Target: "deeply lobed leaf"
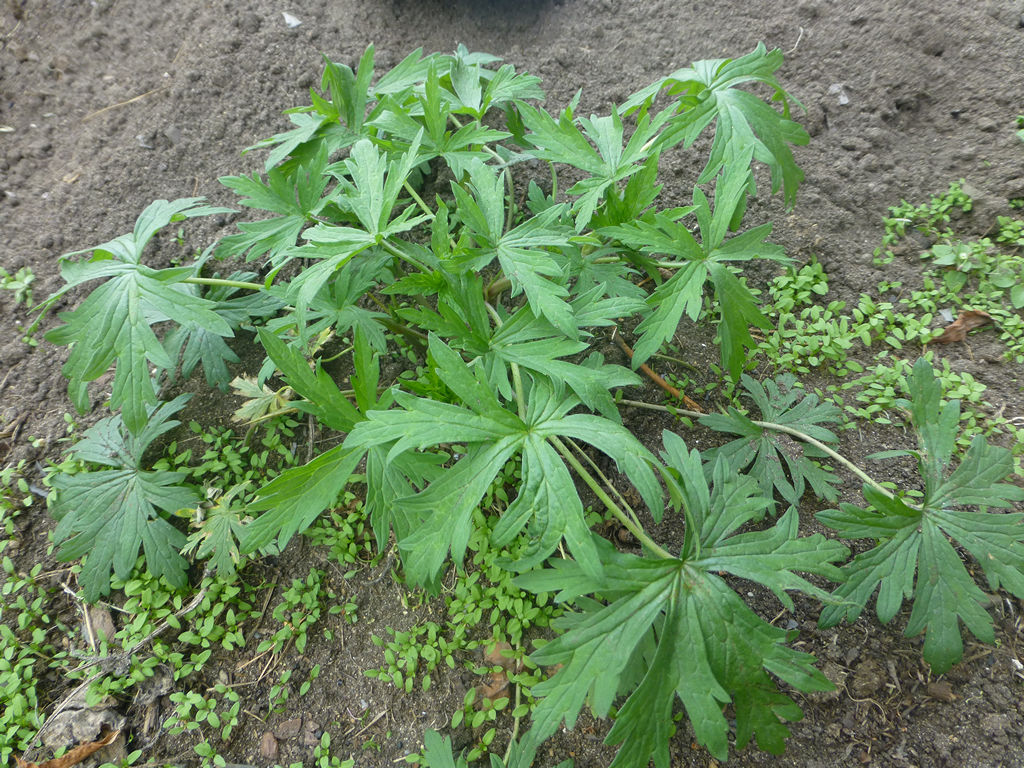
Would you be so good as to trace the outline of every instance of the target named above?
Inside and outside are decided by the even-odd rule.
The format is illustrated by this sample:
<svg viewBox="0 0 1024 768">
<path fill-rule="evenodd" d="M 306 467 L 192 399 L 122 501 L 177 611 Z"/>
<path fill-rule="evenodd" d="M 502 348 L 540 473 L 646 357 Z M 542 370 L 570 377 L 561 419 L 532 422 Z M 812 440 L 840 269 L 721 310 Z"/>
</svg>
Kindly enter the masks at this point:
<svg viewBox="0 0 1024 768">
<path fill-rule="evenodd" d="M 925 632 L 923 655 L 936 673 L 944 673 L 963 656 L 960 620 L 982 642 L 993 642 L 992 618 L 986 613 L 987 596 L 978 588 L 950 540 L 964 546 L 982 567 L 992 589 L 1006 588 L 1019 598 L 1024 596 L 1024 513 L 1001 514 L 987 511 L 986 507 L 1008 507 L 1024 499 L 1024 489 L 1000 482 L 1014 470 L 1009 450 L 989 444 L 979 435 L 955 470 L 947 473 L 958 428 L 959 404 L 955 401 L 940 407 L 941 387 L 924 357 L 916 362 L 909 383 L 912 400 L 908 403 L 921 445 L 920 467 L 927 486 L 921 505 L 917 508 L 865 485 L 866 509 L 849 504 L 817 514 L 820 520 L 846 538 L 873 538 L 877 546 L 855 557 L 844 569 L 847 579 L 833 594 L 840 602 L 825 609 L 820 620 L 825 627 L 859 615 L 877 589 L 876 612 L 882 623 L 890 621 L 906 598 L 914 601 L 906 632 L 909 637 Z M 958 505 L 980 505 L 981 511 L 958 510 Z"/>
<path fill-rule="evenodd" d="M 754 513 L 741 503 L 754 489 L 749 484 L 731 504 L 708 506 L 716 495 L 728 499 L 736 476 L 727 469 L 716 475 L 716 489 L 709 491 L 700 468 L 699 453 L 688 454 L 677 437 L 666 435 L 666 455 L 677 482 L 688 487 L 685 495 L 692 506 L 687 520 L 702 521 L 698 544 L 678 558 L 650 560 L 616 552 L 607 544 L 599 543 L 604 572 L 597 580 L 579 562 L 559 561 L 555 567 L 518 576 L 516 582 L 528 590 L 557 592 L 557 601 L 576 600 L 583 612 L 560 621 L 566 632 L 530 656 L 538 664 L 563 666 L 554 677 L 533 689 L 541 697 L 526 743 L 535 747 L 563 722 L 572 727 L 585 700 L 597 716 L 606 716 L 617 694 L 626 696 L 607 741 L 622 744 L 613 766 L 669 765 L 668 742 L 672 701 L 680 696 L 698 738 L 719 760 L 727 756 L 729 727 L 722 706 L 732 702 L 737 720 L 737 746 L 741 747 L 754 735 L 763 749 L 780 753 L 787 730 L 781 721 L 800 718 L 799 706 L 777 690 L 768 673 L 776 675 L 800 691 L 826 690 L 832 686 L 812 665 L 812 657 L 783 646 L 787 634 L 758 618 L 719 576 L 723 571 L 764 584 L 789 605 L 788 589 L 819 596 L 824 594 L 795 573 L 801 571 L 839 578 L 834 562 L 846 556 L 846 548 L 819 535 L 798 539 L 796 514 L 791 509 L 770 530 L 734 535 L 730 532 Z M 607 605 L 578 597 L 592 592 L 608 596 Z"/>
<path fill-rule="evenodd" d="M 110 591 L 111 571 L 123 580 L 129 578 L 142 545 L 150 572 L 178 587 L 185 586 L 188 563 L 178 554 L 186 542 L 185 536 L 170 524 L 161 513 L 172 513 L 195 506 L 199 500 L 198 492 L 184 484 L 185 473 L 146 470 L 142 462 L 146 448 L 158 437 L 178 424 L 172 417 L 189 400 L 187 394 L 152 410 L 139 434 L 125 433 L 122 418 L 116 415 L 103 420 L 86 431 L 69 454 L 78 461 L 109 467 L 103 470 L 88 469 L 79 473 L 54 475 L 53 486 L 57 493 L 51 509 L 58 522 L 53 538 L 59 544 L 58 557 L 65 561 L 85 557 L 80 582 L 86 600 L 92 602 Z"/>
<path fill-rule="evenodd" d="M 818 497 L 834 501 L 837 495 L 834 473 L 814 461 L 823 453 L 808 443 L 798 442 L 788 433 L 755 423 L 731 406 L 726 414 L 710 414 L 701 418 L 701 423 L 718 431 L 736 434 L 740 437 L 705 454 L 707 472 L 711 470 L 719 456 L 728 460 L 732 466 L 744 470 L 759 482 L 763 495 L 770 497 L 775 490 L 791 505 L 798 505 L 808 485 Z M 796 380 L 790 375 L 782 375 L 763 384 L 744 374 L 741 378 L 742 385 L 762 413 L 762 421 L 793 430 L 823 443 L 836 443 L 837 436 L 821 424 L 838 421 L 839 411 L 835 406 L 823 403 L 813 394 L 802 394 L 795 388 Z"/>
</svg>

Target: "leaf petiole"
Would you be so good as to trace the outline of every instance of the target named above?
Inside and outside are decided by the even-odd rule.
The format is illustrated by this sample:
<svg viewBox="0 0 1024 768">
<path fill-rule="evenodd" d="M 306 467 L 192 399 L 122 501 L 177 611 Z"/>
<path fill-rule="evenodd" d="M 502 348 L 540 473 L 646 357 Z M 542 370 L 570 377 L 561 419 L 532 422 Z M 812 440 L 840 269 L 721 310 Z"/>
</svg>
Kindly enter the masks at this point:
<svg viewBox="0 0 1024 768">
<path fill-rule="evenodd" d="M 435 218 L 435 214 L 426 204 L 419 195 L 413 188 L 407 180 L 403 182 L 404 189 L 408 192 L 423 212 L 432 220 Z"/>
<path fill-rule="evenodd" d="M 397 258 L 410 264 L 425 274 L 429 274 L 431 270 L 413 257 L 405 253 L 386 240 L 382 240 L 380 244 L 386 251 Z"/>
<path fill-rule="evenodd" d="M 641 525 L 633 509 L 622 495 L 600 469 L 597 465 L 575 441 L 568 438 L 564 438 L 570 447 L 588 464 L 598 477 L 613 494 L 618 500 L 624 510 L 638 526 Z"/>
<path fill-rule="evenodd" d="M 751 420 L 750 423 L 761 428 L 784 433 L 803 441 L 826 453 L 829 457 L 842 464 L 855 475 L 883 495 L 891 499 L 896 499 L 897 497 L 851 461 L 837 452 L 826 444 L 797 429 L 785 425 L 769 422 Z M 624 405 L 669 413 L 674 415 L 697 419 L 707 415 L 702 413 L 681 408 L 671 408 L 661 405 L 626 399 L 617 401 Z M 919 511 L 921 509 L 903 499 L 902 502 L 912 509 Z"/>
<path fill-rule="evenodd" d="M 566 461 L 624 527 L 640 541 L 645 548 L 662 558 L 669 559 L 674 558 L 669 552 L 653 541 L 643 528 L 636 523 L 620 508 L 588 470 L 579 461 L 569 448 L 557 436 L 548 436 L 548 440 L 558 451 Z"/>
<path fill-rule="evenodd" d="M 521 372 L 519 365 L 513 361 L 510 366 L 517 405 L 517 411 L 520 418 L 525 419 L 527 411 L 525 401 Z M 485 306 L 496 326 L 499 328 L 504 324 L 501 318 L 491 303 L 485 302 Z"/>
<path fill-rule="evenodd" d="M 217 278 L 189 277 L 182 282 L 208 286 L 215 286 L 237 288 L 247 290 L 260 291 L 265 290 L 264 284 Z"/>
</svg>

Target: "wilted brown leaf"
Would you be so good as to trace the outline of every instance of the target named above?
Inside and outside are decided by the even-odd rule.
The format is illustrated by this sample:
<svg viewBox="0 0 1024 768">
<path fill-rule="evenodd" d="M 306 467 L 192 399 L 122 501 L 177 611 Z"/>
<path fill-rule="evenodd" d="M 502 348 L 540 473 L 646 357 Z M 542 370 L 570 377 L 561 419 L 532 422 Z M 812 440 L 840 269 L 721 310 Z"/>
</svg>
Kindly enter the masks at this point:
<svg viewBox="0 0 1024 768">
<path fill-rule="evenodd" d="M 931 340 L 934 343 L 950 343 L 963 341 L 969 331 L 984 325 L 992 321 L 992 317 L 986 312 L 978 310 L 962 310 L 955 321 L 945 328 L 941 335 Z"/>
<path fill-rule="evenodd" d="M 120 729 L 108 733 L 102 738 L 94 742 L 77 746 L 70 750 L 60 758 L 56 758 L 39 763 L 23 761 L 20 757 L 15 756 L 17 768 L 69 768 L 80 763 L 100 749 L 110 744 L 120 733 Z"/>
</svg>

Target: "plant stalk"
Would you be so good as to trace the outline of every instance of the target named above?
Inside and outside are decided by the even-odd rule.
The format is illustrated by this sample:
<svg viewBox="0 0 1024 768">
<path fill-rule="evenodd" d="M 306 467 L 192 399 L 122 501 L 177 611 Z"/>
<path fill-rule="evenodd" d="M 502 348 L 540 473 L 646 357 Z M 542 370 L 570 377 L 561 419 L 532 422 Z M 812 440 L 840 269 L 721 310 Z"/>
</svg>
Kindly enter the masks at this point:
<svg viewBox="0 0 1024 768">
<path fill-rule="evenodd" d="M 406 254 L 385 239 L 380 244 L 386 251 L 397 258 L 410 264 L 427 275 L 432 271 L 413 257 Z"/>
<path fill-rule="evenodd" d="M 614 495 L 624 510 L 639 527 L 640 524 L 639 520 L 634 511 L 627 501 L 595 463 L 575 441 L 565 437 L 565 440 L 581 459 L 585 461 L 604 484 Z"/>
<path fill-rule="evenodd" d="M 795 428 L 771 422 L 751 420 L 754 425 L 766 429 L 790 435 L 817 448 L 842 465 L 867 484 L 890 499 L 898 498 L 850 460 L 840 454 L 826 444 Z M 680 408 L 675 408 L 637 401 L 624 399 L 619 401 L 623 404 L 698 419 L 707 414 Z M 904 501 L 907 506 L 913 506 Z"/>
<path fill-rule="evenodd" d="M 184 279 L 183 282 L 201 285 L 212 286 L 232 287 L 247 290 L 261 291 L 266 289 L 264 284 L 216 278 L 190 277 Z"/>
<path fill-rule="evenodd" d="M 432 221 L 435 217 L 435 213 L 429 208 L 418 194 L 409 183 L 407 179 L 403 184 L 404 189 L 407 191 L 417 204 Z"/>
<path fill-rule="evenodd" d="M 510 364 L 517 406 L 518 416 L 525 421 L 527 411 L 526 410 L 524 391 L 520 368 L 518 364 L 514 362 Z M 489 302 L 485 302 L 485 306 L 496 326 L 499 328 L 504 324 L 495 308 Z"/>
<path fill-rule="evenodd" d="M 630 533 L 634 535 L 646 548 L 660 557 L 667 559 L 673 559 L 673 555 L 659 545 L 617 505 L 591 473 L 583 466 L 569 448 L 557 436 L 549 436 L 548 439 L 564 458 L 608 509 Z"/>
<path fill-rule="evenodd" d="M 511 752 L 519 731 L 521 718 L 517 715 L 514 719 L 513 728 L 509 743 L 504 755 L 503 762 L 507 764 Z M 521 696 L 521 683 L 515 682 L 515 697 L 514 710 L 520 706 Z"/>
</svg>

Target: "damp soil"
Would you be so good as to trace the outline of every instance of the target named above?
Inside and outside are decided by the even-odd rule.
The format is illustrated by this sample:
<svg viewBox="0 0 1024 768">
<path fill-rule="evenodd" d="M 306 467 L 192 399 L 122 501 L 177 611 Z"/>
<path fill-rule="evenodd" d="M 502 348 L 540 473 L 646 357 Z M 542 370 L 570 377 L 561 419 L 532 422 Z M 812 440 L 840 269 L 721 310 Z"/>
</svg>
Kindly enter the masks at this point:
<svg viewBox="0 0 1024 768">
<path fill-rule="evenodd" d="M 541 78 L 550 104 L 558 108 L 582 88 L 579 113 L 600 112 L 656 78 L 695 60 L 742 55 L 761 41 L 786 53 L 780 80 L 807 110 L 800 116 L 813 138 L 795 154 L 806 175 L 796 206 L 787 212 L 777 198 L 755 201 L 751 221 L 774 221 L 773 239 L 798 261 L 817 257 L 830 277 L 830 299 L 854 299 L 884 279 L 912 278 L 921 271 L 915 253 L 882 270 L 871 263 L 887 208 L 903 199 L 920 203 L 964 177 L 980 201 L 963 225 L 980 235 L 1024 192 L 1024 150 L 1013 132 L 1013 118 L 1024 111 L 1024 4 L 1015 0 L 958 3 L 821 0 L 721 0 L 714 2 L 579 0 L 414 1 L 200 0 L 154 3 L 120 0 L 3 0 L 0 11 L 0 268 L 31 267 L 39 299 L 60 288 L 57 257 L 130 231 L 135 217 L 152 199 L 203 196 L 220 205 L 234 202 L 217 177 L 260 170 L 263 158 L 239 150 L 286 127 L 281 111 L 304 102 L 319 77 L 322 54 L 353 66 L 368 43 L 374 43 L 381 72 L 416 48 L 449 52 L 458 44 L 493 54 Z M 781 758 L 747 749 L 729 754 L 736 766 L 1003 766 L 1024 766 L 1024 683 L 1019 674 L 1022 605 L 1012 600 L 994 600 L 997 644 L 983 647 L 966 637 L 965 660 L 939 679 L 921 662 L 920 638 L 905 638 L 906 610 L 885 627 L 868 614 L 849 626 L 824 631 L 817 627 L 818 604 L 803 599 L 785 613 L 773 598 L 751 590 L 748 600 L 764 617 L 799 630 L 795 645 L 816 655 L 823 672 L 838 685 L 834 692 L 799 698 L 804 711 Z M 419 746 L 426 727 L 443 729 L 476 678 L 459 669 L 435 679 L 429 691 L 406 694 L 361 673 L 383 662 L 369 635 L 438 616 L 439 604 L 414 601 L 382 571 L 386 562 L 346 580 L 320 551 L 298 542 L 283 556 L 242 573 L 247 583 L 287 583 L 312 562 L 325 570 L 332 589 L 360 605 L 358 624 L 325 617 L 334 640 L 312 639 L 305 655 L 287 654 L 280 663 L 300 678 L 317 662 L 323 670 L 307 696 L 293 698 L 283 712 L 265 715 L 270 679 L 241 689 L 247 716 L 221 754 L 235 764 L 312 763 L 312 744 L 324 729 L 332 735 L 332 752 L 364 766 L 391 766 Z M 61 372 L 66 350 L 20 340 L 32 317 L 5 290 L 0 295 L 0 465 L 26 459 L 30 467 L 58 456 L 69 404 Z M 994 332 L 941 350 L 949 365 L 984 382 L 993 412 L 1024 416 L 1021 367 L 1003 361 Z M 583 718 L 575 731 L 555 735 L 537 763 L 546 766 L 572 756 L 581 767 L 608 765 L 615 752 L 601 743 L 609 725 Z M 20 518 L 16 564 L 25 570 L 45 555 L 49 518 L 39 503 Z M 906 447 L 908 434 L 882 424 L 842 435 L 841 451 L 856 461 L 883 447 Z M 188 737 L 155 736 L 144 749 L 147 764 L 195 764 Z M 672 742 L 672 766 L 716 766 L 682 721 Z M 207 678 L 249 680 L 252 649 L 214 657 Z M 696 172 L 687 154 L 665 166 L 665 194 L 684 200 Z M 626 423 L 654 445 L 670 423 L 647 412 L 625 412 Z M 230 216 L 203 221 L 188 231 L 190 249 L 233 231 Z M 695 335 L 682 352 L 707 371 L 708 340 Z M 139 711 L 122 702 L 128 732 L 138 745 L 146 728 Z M 896 462 L 876 467 L 880 479 L 908 483 L 910 466 Z M 196 405 L 209 413 L 232 407 L 197 384 Z M 167 237 L 157 245 L 155 259 L 169 262 L 182 248 Z M 55 679 L 40 706 L 53 707 L 68 691 Z M 858 500 L 855 479 L 841 473 L 844 501 Z M 266 732 L 275 733 L 277 760 L 260 755 Z M 691 444 L 707 448 L 712 436 L 698 431 L 683 435 Z M 472 742 L 464 728 L 453 733 L 457 746 Z M 499 745 L 511 726 L 499 719 Z M 678 535 L 668 524 L 658 537 Z M 302 22 L 289 27 L 283 11 Z M 657 399 L 654 389 L 636 395 Z"/>
</svg>

